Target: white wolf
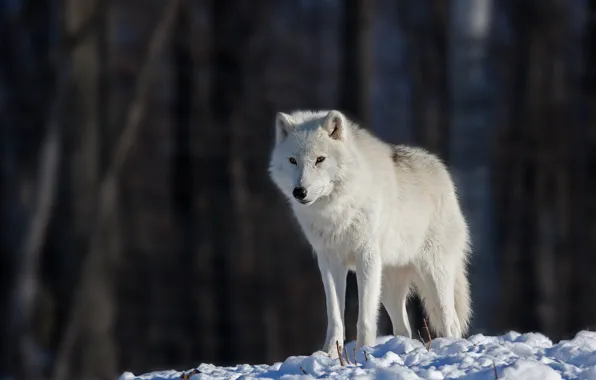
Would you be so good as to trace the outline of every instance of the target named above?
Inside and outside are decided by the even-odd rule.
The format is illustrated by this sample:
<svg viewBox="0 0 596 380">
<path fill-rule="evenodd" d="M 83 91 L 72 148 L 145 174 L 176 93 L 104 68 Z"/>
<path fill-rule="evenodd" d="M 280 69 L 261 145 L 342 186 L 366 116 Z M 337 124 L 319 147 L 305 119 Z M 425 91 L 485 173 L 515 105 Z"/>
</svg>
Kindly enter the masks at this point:
<svg viewBox="0 0 596 380">
<path fill-rule="evenodd" d="M 287 198 L 304 233 L 315 251 L 325 290 L 327 313 L 327 334 L 322 350 L 337 357 L 335 342 L 344 343 L 344 316 L 346 277 L 349 270 L 355 271 L 357 276 L 359 307 L 357 329 L 357 347 L 375 345 L 379 304 L 383 303 L 391 319 L 394 334 L 412 337 L 406 310 L 406 302 L 411 286 L 415 286 L 424 303 L 431 327 L 438 335 L 460 338 L 467 330 L 471 313 L 467 268 L 470 243 L 467 224 L 462 214 L 450 174 L 438 158 L 422 149 L 389 145 L 358 126 L 337 110 L 316 112 L 296 111 L 290 114 L 276 113 L 276 142 L 272 152 L 269 170 L 272 180 Z"/>
</svg>

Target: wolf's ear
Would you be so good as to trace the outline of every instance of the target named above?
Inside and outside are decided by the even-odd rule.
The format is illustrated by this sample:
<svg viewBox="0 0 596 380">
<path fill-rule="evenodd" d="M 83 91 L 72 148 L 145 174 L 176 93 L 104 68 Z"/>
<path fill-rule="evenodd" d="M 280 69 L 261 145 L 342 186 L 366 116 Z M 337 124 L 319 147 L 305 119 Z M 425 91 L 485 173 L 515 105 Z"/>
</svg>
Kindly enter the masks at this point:
<svg viewBox="0 0 596 380">
<path fill-rule="evenodd" d="M 328 133 L 330 137 L 336 140 L 345 140 L 346 136 L 346 124 L 347 122 L 345 116 L 341 112 L 336 110 L 331 110 L 325 118 L 323 122 L 323 127 Z"/>
<path fill-rule="evenodd" d="M 293 125 L 291 120 L 291 116 L 281 112 L 277 112 L 275 121 L 276 129 L 276 142 L 278 143 L 282 141 L 287 137 L 289 132 Z"/>
</svg>

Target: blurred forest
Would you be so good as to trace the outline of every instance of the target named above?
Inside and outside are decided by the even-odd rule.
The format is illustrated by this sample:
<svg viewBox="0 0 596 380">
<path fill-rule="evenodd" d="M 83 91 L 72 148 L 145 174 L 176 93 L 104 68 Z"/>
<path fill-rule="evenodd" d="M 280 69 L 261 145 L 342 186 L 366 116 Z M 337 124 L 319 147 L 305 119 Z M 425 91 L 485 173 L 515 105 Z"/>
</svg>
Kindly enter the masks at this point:
<svg viewBox="0 0 596 380">
<path fill-rule="evenodd" d="M 158 369 L 194 367 L 203 361 L 216 364 L 271 363 L 291 355 L 310 354 L 322 346 L 326 321 L 322 283 L 308 245 L 267 174 L 275 112 L 297 109 L 340 109 L 390 142 L 420 145 L 442 156 L 453 172 L 472 233 L 474 252 L 470 270 L 475 316 L 472 333 L 497 334 L 512 330 L 542 332 L 554 340 L 568 338 L 581 329 L 596 329 L 596 155 L 595 0 L 217 0 L 5 0 L 0 3 L 0 248 L 0 378 L 108 379 L 126 370 L 140 373 Z M 347 306 L 347 339 L 354 340 L 357 306 L 355 277 L 350 275 Z M 423 316 L 415 299 L 409 308 L 412 325 L 420 327 Z M 390 333 L 388 318 L 383 313 L 381 333 Z"/>
</svg>

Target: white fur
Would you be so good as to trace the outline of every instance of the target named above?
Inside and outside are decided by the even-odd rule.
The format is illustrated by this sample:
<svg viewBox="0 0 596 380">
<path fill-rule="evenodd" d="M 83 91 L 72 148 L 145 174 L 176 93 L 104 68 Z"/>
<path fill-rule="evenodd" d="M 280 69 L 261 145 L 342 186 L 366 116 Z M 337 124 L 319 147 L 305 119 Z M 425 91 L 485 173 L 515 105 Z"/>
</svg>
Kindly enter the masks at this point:
<svg viewBox="0 0 596 380">
<path fill-rule="evenodd" d="M 468 227 L 460 209 L 453 182 L 445 166 L 437 157 L 421 149 L 387 144 L 353 123 L 338 111 L 297 111 L 290 114 L 277 113 L 276 122 L 276 142 L 272 152 L 269 171 L 273 181 L 286 197 L 303 231 L 316 254 L 325 290 L 328 326 L 323 350 L 337 357 L 335 342 L 344 343 L 344 313 L 347 270 L 355 271 L 357 275 L 359 307 L 357 330 L 357 348 L 375 344 L 379 303 L 383 303 L 392 321 L 394 334 L 412 337 L 406 310 L 406 302 L 411 286 L 415 286 L 422 299 L 433 331 L 442 336 L 460 338 L 467 330 L 471 313 L 467 268 L 469 249 Z M 303 205 L 293 197 L 292 192 L 297 185 L 306 188 L 308 192 Z M 317 157 L 325 157 L 324 161 L 316 163 Z M 289 161 L 290 156 L 296 160 L 296 166 Z"/>
</svg>

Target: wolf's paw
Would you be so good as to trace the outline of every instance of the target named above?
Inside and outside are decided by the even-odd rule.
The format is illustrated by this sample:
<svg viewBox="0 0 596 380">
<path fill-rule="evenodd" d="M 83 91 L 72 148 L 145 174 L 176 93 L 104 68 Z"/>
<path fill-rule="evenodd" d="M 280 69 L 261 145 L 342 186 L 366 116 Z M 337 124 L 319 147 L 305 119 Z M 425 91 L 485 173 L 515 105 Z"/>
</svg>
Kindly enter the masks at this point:
<svg viewBox="0 0 596 380">
<path fill-rule="evenodd" d="M 339 356 L 338 352 L 336 348 L 332 348 L 327 351 L 327 355 L 331 358 L 334 359 L 338 359 L 339 357 Z"/>
<path fill-rule="evenodd" d="M 339 347 L 339 350 L 343 350 L 343 340 L 339 341 L 341 340 L 334 339 L 326 343 L 320 351 L 321 351 L 325 352 L 328 356 L 334 359 L 335 359 L 339 358 L 339 354 L 338 349 Z"/>
<path fill-rule="evenodd" d="M 356 349 L 359 350 L 363 348 L 368 346 L 371 347 L 375 345 L 376 341 L 376 333 L 372 334 L 370 333 L 366 334 L 362 333 L 359 333 L 357 337 L 356 344 Z"/>
</svg>

